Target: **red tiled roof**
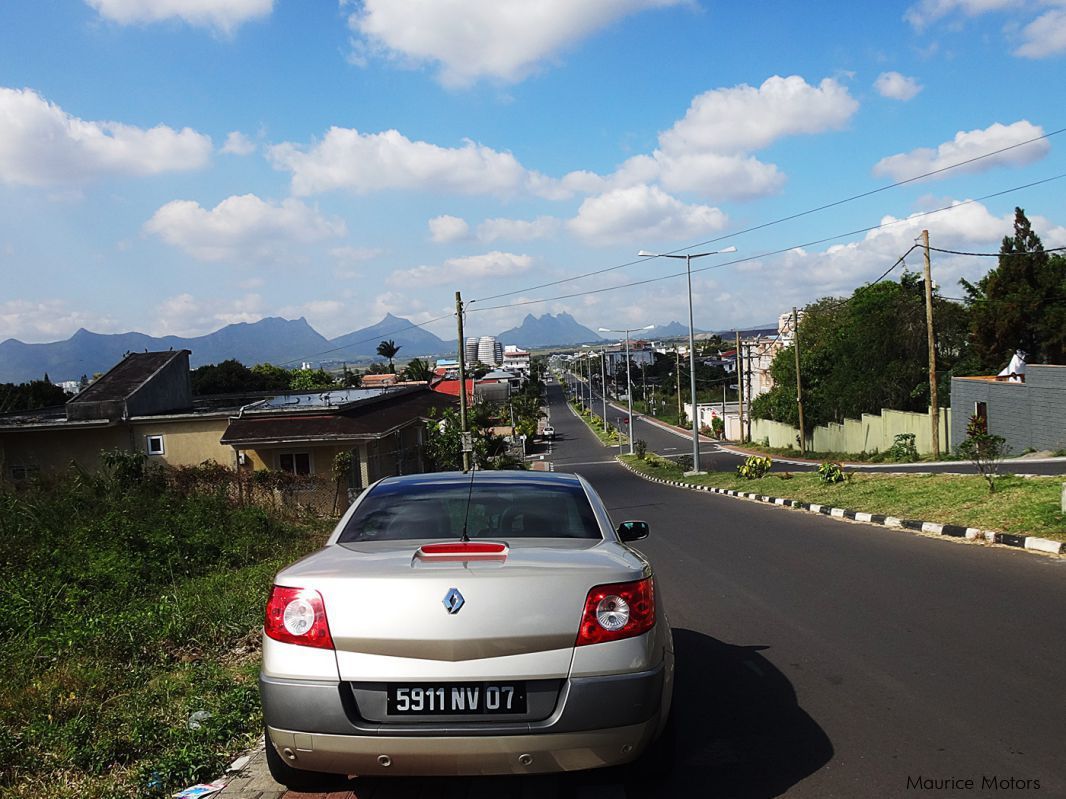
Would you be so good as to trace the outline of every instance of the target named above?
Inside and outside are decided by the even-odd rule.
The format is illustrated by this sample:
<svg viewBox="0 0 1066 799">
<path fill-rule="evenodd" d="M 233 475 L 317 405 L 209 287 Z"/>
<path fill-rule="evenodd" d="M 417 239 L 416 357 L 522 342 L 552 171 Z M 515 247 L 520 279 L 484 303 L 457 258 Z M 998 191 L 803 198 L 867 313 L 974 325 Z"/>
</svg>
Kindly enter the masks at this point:
<svg viewBox="0 0 1066 799">
<path fill-rule="evenodd" d="M 433 391 L 455 397 L 459 396 L 459 380 L 442 380 L 433 385 Z M 472 400 L 474 389 L 474 382 L 471 378 L 466 380 L 468 398 Z"/>
</svg>

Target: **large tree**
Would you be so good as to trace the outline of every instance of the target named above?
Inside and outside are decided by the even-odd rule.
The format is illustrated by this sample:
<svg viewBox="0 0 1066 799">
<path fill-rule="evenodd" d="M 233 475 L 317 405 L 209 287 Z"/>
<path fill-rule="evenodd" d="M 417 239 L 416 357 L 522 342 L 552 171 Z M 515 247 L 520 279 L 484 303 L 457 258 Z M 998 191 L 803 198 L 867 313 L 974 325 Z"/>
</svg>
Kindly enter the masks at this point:
<svg viewBox="0 0 1066 799">
<path fill-rule="evenodd" d="M 899 283 L 883 282 L 862 287 L 846 300 L 827 298 L 805 307 L 799 330 L 805 421 L 807 427 L 859 416 L 863 413 L 877 413 L 883 408 L 926 412 L 929 403 L 928 358 L 923 286 L 915 273 L 905 273 Z M 965 307 L 934 296 L 934 309 L 939 395 L 946 401 L 952 370 L 965 359 L 968 318 Z M 776 355 L 769 369 L 775 386 L 753 402 L 753 415 L 798 425 L 794 347 L 788 346 Z"/>
<path fill-rule="evenodd" d="M 996 372 L 1008 363 L 1015 350 L 1024 350 L 1029 362 L 1063 363 L 1066 347 L 1066 262 L 1061 256 L 1049 256 L 1022 209 L 1015 208 L 1014 235 L 1003 238 L 997 266 L 975 284 L 962 279 L 972 316 L 970 339 L 980 367 L 986 372 Z"/>
</svg>

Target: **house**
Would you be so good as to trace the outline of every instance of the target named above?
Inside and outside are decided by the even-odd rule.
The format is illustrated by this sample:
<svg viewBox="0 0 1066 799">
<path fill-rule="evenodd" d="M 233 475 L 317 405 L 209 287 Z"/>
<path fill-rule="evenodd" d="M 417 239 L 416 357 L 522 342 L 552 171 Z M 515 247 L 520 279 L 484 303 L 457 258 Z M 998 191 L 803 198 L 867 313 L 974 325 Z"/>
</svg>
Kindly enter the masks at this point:
<svg viewBox="0 0 1066 799">
<path fill-rule="evenodd" d="M 383 389 L 340 389 L 323 392 L 192 397 L 189 373 L 189 350 L 131 354 L 62 407 L 0 415 L 0 479 L 22 479 L 41 473 L 64 471 L 72 462 L 91 472 L 100 467 L 100 453 L 111 450 L 143 453 L 151 461 L 172 466 L 188 466 L 210 461 L 246 470 L 269 469 L 288 471 L 298 475 L 329 475 L 337 452 L 348 451 L 352 454 L 351 488 L 358 489 L 383 476 L 422 470 L 423 427 L 430 416 L 456 404 L 453 398 L 433 392 L 424 385 Z"/>
<path fill-rule="evenodd" d="M 956 445 L 966 439 L 966 427 L 972 415 L 985 420 L 987 433 L 1004 437 L 1011 454 L 1018 455 L 1028 450 L 1058 450 L 1066 448 L 1066 365 L 1026 364 L 1023 383 L 1011 380 L 1009 375 L 997 376 L 955 377 L 951 378 L 951 441 Z"/>
</svg>

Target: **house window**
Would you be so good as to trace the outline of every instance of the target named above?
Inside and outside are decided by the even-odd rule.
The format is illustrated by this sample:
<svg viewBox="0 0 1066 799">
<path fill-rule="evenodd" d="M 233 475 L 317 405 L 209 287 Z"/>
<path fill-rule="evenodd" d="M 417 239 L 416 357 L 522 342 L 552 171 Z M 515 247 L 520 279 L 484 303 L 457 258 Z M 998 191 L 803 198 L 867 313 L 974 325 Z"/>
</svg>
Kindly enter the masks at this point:
<svg viewBox="0 0 1066 799">
<path fill-rule="evenodd" d="M 39 474 L 39 467 L 35 465 L 28 465 L 14 464 L 10 466 L 11 479 L 17 482 L 29 480 L 35 477 Z"/>
<path fill-rule="evenodd" d="M 146 451 L 149 456 L 165 454 L 164 443 L 164 437 L 161 435 L 148 435 L 146 438 Z"/>
<path fill-rule="evenodd" d="M 283 471 L 296 475 L 311 475 L 311 462 L 310 453 L 281 453 L 279 456 L 279 468 Z"/>
</svg>

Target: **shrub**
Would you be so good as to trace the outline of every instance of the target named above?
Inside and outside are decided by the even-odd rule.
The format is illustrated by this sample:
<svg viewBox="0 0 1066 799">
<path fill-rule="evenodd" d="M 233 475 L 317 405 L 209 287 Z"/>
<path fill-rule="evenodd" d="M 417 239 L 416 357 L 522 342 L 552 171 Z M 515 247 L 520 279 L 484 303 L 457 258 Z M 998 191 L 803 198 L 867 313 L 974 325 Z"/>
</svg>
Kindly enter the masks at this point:
<svg viewBox="0 0 1066 799">
<path fill-rule="evenodd" d="M 846 481 L 846 475 L 840 463 L 832 462 L 825 462 L 820 465 L 818 472 L 820 480 L 823 484 L 832 484 Z"/>
<path fill-rule="evenodd" d="M 722 439 L 724 436 L 724 420 L 720 417 L 714 417 L 712 420 L 711 428 L 713 436 L 717 439 Z"/>
<path fill-rule="evenodd" d="M 737 467 L 737 471 L 738 475 L 749 480 L 762 478 L 770 469 L 772 465 L 772 459 L 769 457 L 751 455 L 746 458 L 745 462 Z"/>
<path fill-rule="evenodd" d="M 645 459 L 647 452 L 647 443 L 642 439 L 637 439 L 634 443 L 634 449 L 637 458 L 641 460 Z"/>
<path fill-rule="evenodd" d="M 1003 437 L 979 432 L 967 437 L 959 446 L 957 450 L 959 456 L 971 461 L 980 475 L 988 482 L 990 494 L 995 492 L 995 480 L 998 475 L 999 465 L 1009 450 Z M 971 417 L 971 423 L 978 417 Z"/>
<path fill-rule="evenodd" d="M 897 434 L 894 438 L 894 444 L 889 449 L 886 454 L 889 460 L 899 462 L 913 462 L 918 461 L 919 457 L 915 444 L 915 434 L 911 433 Z"/>
</svg>

